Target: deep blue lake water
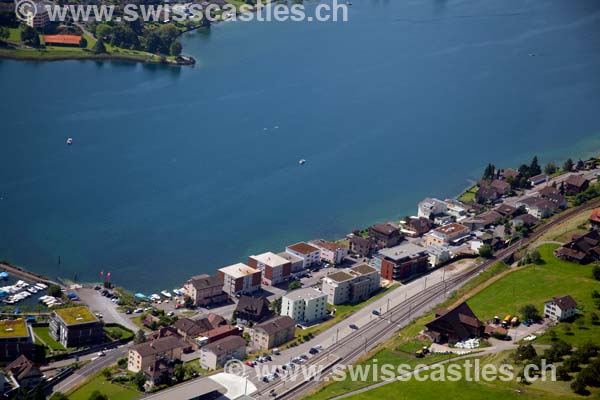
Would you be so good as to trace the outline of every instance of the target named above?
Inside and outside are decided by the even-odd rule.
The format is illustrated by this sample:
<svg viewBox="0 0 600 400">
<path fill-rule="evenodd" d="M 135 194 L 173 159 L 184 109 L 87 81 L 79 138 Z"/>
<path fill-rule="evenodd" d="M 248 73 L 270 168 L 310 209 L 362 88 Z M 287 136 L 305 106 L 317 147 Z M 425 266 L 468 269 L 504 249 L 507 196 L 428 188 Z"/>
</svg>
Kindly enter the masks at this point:
<svg viewBox="0 0 600 400">
<path fill-rule="evenodd" d="M 379 220 L 397 219 L 415 211 L 417 201 L 426 196 L 453 196 L 479 175 L 487 161 L 505 167 L 528 161 L 535 152 L 542 162 L 589 155 L 600 150 L 600 2 L 592 0 L 353 1 L 348 23 L 226 23 L 214 26 L 211 32 L 192 32 L 183 38 L 184 51 L 199 60 L 195 68 L 160 67 L 128 63 L 77 61 L 38 63 L 0 61 L 0 257 L 41 273 L 87 281 L 97 279 L 100 270 L 110 271 L 117 284 L 146 292 L 178 286 L 190 275 L 206 272 L 244 259 L 247 255 L 268 250 L 280 251 L 291 242 L 319 237 L 334 238 Z M 66 137 L 74 137 L 74 146 L 65 146 Z"/>
</svg>

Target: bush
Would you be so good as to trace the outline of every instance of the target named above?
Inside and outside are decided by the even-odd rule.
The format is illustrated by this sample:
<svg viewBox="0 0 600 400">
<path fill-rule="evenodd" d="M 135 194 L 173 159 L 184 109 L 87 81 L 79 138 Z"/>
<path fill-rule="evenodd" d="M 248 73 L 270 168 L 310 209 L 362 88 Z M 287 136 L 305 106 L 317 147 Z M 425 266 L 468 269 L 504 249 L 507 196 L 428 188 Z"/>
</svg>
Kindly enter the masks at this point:
<svg viewBox="0 0 600 400">
<path fill-rule="evenodd" d="M 490 244 L 483 244 L 479 249 L 479 255 L 484 258 L 489 259 L 493 257 L 493 250 Z"/>
<path fill-rule="evenodd" d="M 596 280 L 600 281 L 600 265 L 596 265 L 593 269 L 593 276 Z"/>
<path fill-rule="evenodd" d="M 528 304 L 524 306 L 519 310 L 525 320 L 530 320 L 537 321 L 541 319 L 540 313 L 539 312 L 536 307 L 532 304 Z"/>
</svg>

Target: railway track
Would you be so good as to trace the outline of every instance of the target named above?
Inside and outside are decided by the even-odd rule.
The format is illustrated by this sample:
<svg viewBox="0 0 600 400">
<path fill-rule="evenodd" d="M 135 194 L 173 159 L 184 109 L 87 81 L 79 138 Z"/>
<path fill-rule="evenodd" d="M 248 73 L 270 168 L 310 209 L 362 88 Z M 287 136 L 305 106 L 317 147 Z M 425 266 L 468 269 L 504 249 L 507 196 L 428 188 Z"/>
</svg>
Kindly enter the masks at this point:
<svg viewBox="0 0 600 400">
<path fill-rule="evenodd" d="M 455 290 L 488 268 L 499 260 L 504 260 L 522 248 L 534 242 L 542 235 L 550 229 L 562 223 L 578 213 L 600 206 L 600 198 L 583 206 L 566 211 L 533 232 L 529 237 L 498 251 L 493 259 L 488 260 L 479 265 L 452 278 L 433 284 L 404 302 L 395 306 L 381 314 L 380 318 L 369 322 L 360 331 L 360 335 L 349 335 L 334 344 L 304 365 L 312 365 L 316 367 L 321 365 L 324 359 L 328 360 L 331 355 L 335 356 L 333 362 L 325 364 L 318 376 L 323 376 L 335 366 L 341 364 L 349 364 L 356 360 L 360 354 L 373 347 L 398 329 L 404 323 L 409 322 L 413 315 L 437 304 L 436 300 L 445 298 L 447 293 Z M 307 379 L 303 377 L 295 376 L 302 379 L 297 385 L 285 389 L 285 381 L 278 381 L 264 387 L 258 394 L 264 397 L 270 396 L 279 399 L 295 399 L 322 384 L 321 380 L 314 380 L 314 376 Z M 334 354 L 343 350 L 353 344 L 351 349 L 344 354 Z M 298 379 L 287 379 L 295 383 Z M 362 340 L 363 336 L 365 340 L 363 344 Z"/>
</svg>

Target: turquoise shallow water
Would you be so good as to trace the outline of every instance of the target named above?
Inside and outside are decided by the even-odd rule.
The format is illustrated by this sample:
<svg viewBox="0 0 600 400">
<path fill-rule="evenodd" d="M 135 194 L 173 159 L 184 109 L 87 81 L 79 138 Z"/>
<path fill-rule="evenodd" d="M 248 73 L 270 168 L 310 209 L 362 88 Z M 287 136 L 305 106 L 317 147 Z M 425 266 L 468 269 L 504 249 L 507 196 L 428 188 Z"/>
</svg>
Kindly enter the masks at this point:
<svg viewBox="0 0 600 400">
<path fill-rule="evenodd" d="M 587 155 L 600 149 L 600 4 L 594 0 L 486 1 L 354 1 L 348 23 L 224 23 L 209 32 L 194 32 L 183 37 L 184 51 L 200 61 L 195 68 L 175 68 L 111 62 L 81 62 L 23 63 L 0 60 L 0 150 L 0 257 L 49 275 L 88 280 L 96 279 L 100 270 L 111 271 L 115 281 L 131 289 L 149 291 L 178 286 L 189 275 L 206 272 L 237 261 L 254 252 L 281 249 L 290 242 L 318 237 L 334 238 L 379 219 L 398 218 L 414 211 L 416 202 L 426 195 L 452 196 L 477 177 L 488 160 L 504 167 L 528 160 L 534 152 L 544 161 Z M 64 145 L 70 135 L 76 140 L 72 147 Z M 301 157 L 309 161 L 299 167 Z"/>
</svg>

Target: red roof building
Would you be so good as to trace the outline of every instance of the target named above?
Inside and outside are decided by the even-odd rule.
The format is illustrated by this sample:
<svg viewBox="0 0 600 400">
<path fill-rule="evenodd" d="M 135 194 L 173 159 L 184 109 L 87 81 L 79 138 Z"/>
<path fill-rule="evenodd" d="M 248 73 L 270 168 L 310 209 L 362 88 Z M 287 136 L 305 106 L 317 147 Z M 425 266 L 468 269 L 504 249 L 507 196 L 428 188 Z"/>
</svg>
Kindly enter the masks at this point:
<svg viewBox="0 0 600 400">
<path fill-rule="evenodd" d="M 44 35 L 44 43 L 47 45 L 56 45 L 79 46 L 81 39 L 81 35 L 62 35 Z"/>
</svg>

